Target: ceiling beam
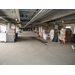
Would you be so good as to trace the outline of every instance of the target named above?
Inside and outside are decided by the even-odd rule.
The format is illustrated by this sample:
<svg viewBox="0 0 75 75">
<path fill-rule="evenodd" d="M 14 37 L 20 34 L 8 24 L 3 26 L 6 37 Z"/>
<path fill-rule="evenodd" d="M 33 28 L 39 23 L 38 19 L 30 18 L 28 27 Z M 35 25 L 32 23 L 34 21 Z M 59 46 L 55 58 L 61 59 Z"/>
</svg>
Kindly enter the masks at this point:
<svg viewBox="0 0 75 75">
<path fill-rule="evenodd" d="M 30 20 L 32 18 L 20 17 L 20 19 L 25 19 Z"/>
<path fill-rule="evenodd" d="M 48 14 L 40 19 L 39 19 L 39 23 L 43 23 L 48 21 L 54 20 L 58 18 L 66 17 L 66 16 L 72 15 L 73 16 L 72 14 L 74 14 L 75 13 L 75 9 L 54 9 L 54 10 L 57 10 L 50 14 L 49 12 Z M 70 16 L 72 18 L 72 17 Z M 74 16 L 75 17 L 75 16 Z"/>
<path fill-rule="evenodd" d="M 39 12 L 36 10 L 29 9 L 31 10 L 27 9 L 29 10 L 25 9 L 19 9 L 19 11 L 23 11 L 24 13 L 24 11 L 31 12 Z"/>
<path fill-rule="evenodd" d="M 19 21 L 20 23 L 20 16 L 19 9 L 15 9 L 16 14 L 17 18 Z"/>
<path fill-rule="evenodd" d="M 1 16 L 0 19 L 5 20 L 3 21 L 7 22 L 9 21 L 3 18 Z"/>
</svg>

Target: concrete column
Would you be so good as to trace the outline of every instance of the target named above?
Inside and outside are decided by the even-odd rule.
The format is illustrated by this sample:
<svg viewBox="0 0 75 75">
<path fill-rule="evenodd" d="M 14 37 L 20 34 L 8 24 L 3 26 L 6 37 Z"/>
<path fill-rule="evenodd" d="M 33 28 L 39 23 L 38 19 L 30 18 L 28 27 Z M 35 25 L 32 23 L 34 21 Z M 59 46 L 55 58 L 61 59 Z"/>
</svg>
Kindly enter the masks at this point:
<svg viewBox="0 0 75 75">
<path fill-rule="evenodd" d="M 0 27 L 0 34 L 1 32 L 1 25 Z"/>
<path fill-rule="evenodd" d="M 35 30 L 37 30 L 37 27 L 35 27 Z"/>
<path fill-rule="evenodd" d="M 63 25 L 63 28 L 67 27 L 65 26 L 67 25 Z"/>
<path fill-rule="evenodd" d="M 72 33 L 75 34 L 75 26 L 71 26 Z"/>
<path fill-rule="evenodd" d="M 11 23 L 6 23 L 6 30 L 12 29 L 11 28 Z"/>
<path fill-rule="evenodd" d="M 15 34 L 16 32 L 16 25 L 14 25 L 15 27 Z"/>
<path fill-rule="evenodd" d="M 32 28 L 32 32 L 34 30 L 33 26 Z"/>
<path fill-rule="evenodd" d="M 55 29 L 58 29 L 58 25 L 55 25 Z"/>
<path fill-rule="evenodd" d="M 31 30 L 33 29 L 31 28 L 30 28 Z"/>
<path fill-rule="evenodd" d="M 38 32 L 39 31 L 39 27 L 37 27 Z"/>
</svg>

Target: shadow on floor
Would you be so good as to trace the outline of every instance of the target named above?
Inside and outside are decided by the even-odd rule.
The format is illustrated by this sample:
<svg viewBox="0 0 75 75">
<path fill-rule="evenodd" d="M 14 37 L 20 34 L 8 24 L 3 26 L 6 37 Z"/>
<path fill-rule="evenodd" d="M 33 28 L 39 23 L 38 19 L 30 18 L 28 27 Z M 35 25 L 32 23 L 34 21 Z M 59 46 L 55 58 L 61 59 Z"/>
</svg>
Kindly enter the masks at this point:
<svg viewBox="0 0 75 75">
<path fill-rule="evenodd" d="M 43 39 L 35 37 L 19 37 L 16 41 L 16 42 L 25 41 L 31 41 L 35 40 L 40 41 L 40 42 L 45 44 L 46 45 L 45 43 L 47 43 L 47 41 Z"/>
</svg>

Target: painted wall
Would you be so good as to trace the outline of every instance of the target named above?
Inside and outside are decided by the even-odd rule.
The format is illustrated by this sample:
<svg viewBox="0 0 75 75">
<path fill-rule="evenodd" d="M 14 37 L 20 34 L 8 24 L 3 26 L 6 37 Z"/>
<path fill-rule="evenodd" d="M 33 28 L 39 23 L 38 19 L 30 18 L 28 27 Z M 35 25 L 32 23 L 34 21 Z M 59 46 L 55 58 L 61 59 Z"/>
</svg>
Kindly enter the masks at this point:
<svg viewBox="0 0 75 75">
<path fill-rule="evenodd" d="M 1 31 L 1 32 L 5 33 L 6 29 L 6 25 L 0 25 Z"/>
<path fill-rule="evenodd" d="M 72 33 L 75 34 L 75 24 L 66 24 L 65 27 L 67 26 L 71 26 Z"/>
<path fill-rule="evenodd" d="M 58 25 L 55 25 L 55 29 L 58 29 Z"/>
</svg>

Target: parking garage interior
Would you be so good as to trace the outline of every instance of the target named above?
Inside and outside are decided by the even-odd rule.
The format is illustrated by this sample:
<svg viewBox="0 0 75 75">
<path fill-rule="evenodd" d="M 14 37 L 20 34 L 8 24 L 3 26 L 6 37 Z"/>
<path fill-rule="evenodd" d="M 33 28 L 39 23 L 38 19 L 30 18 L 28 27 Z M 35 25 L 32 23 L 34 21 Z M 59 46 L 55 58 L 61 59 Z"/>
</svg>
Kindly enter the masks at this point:
<svg viewBox="0 0 75 75">
<path fill-rule="evenodd" d="M 75 42 L 75 40 L 73 35 L 75 35 L 75 9 L 0 9 L 0 65 L 75 65 L 75 49 L 72 48 L 72 44 L 73 46 Z M 68 38 L 65 40 L 69 40 L 67 42 L 60 40 L 58 35 L 58 41 L 52 41 L 52 40 L 57 37 L 55 35 L 52 39 L 51 36 L 53 34 L 50 34 L 51 30 L 55 31 L 56 30 L 60 32 L 61 34 L 61 30 L 65 30 L 65 33 L 68 29 L 69 34 L 71 30 L 71 33 L 72 37 L 68 36 L 68 34 L 64 35 Z M 61 38 L 63 37 L 62 35 Z M 71 42 L 70 40 L 71 38 Z"/>
</svg>

